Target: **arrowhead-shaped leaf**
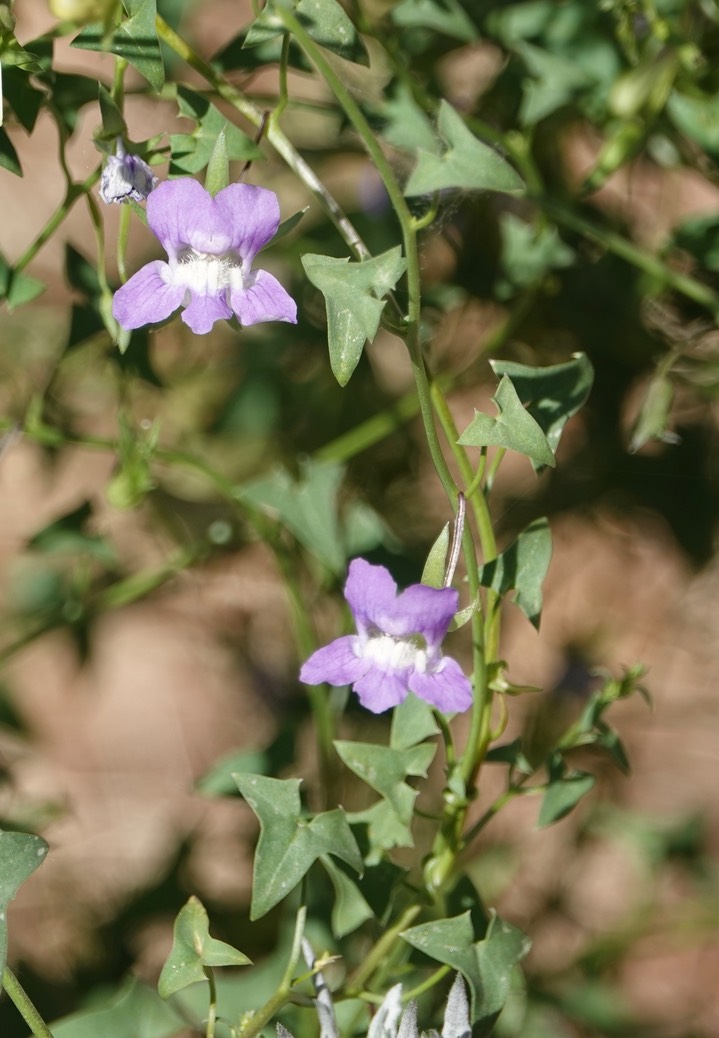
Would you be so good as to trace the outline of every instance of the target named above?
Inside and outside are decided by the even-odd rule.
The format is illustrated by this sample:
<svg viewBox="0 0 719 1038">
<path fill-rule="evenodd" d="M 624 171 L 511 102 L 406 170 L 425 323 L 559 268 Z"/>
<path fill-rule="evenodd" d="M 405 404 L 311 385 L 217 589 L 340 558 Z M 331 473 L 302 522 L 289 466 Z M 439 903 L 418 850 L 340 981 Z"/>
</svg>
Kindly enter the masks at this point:
<svg viewBox="0 0 719 1038">
<path fill-rule="evenodd" d="M 369 66 L 369 56 L 365 45 L 343 7 L 335 0 L 299 0 L 294 9 L 294 14 L 315 42 L 347 60 Z M 284 31 L 284 24 L 275 9 L 275 4 L 268 2 L 257 19 L 252 23 L 243 46 L 248 47 L 262 45 Z"/>
<path fill-rule="evenodd" d="M 128 61 L 150 84 L 157 91 L 161 90 L 165 81 L 164 65 L 155 26 L 156 14 L 156 0 L 127 0 L 125 5 L 130 14 L 129 18 L 122 22 L 106 42 L 104 26 L 100 23 L 94 23 L 88 26 L 73 40 L 71 45 L 78 48 L 96 51 L 108 51 Z"/>
<path fill-rule="evenodd" d="M 432 193 L 448 188 L 459 188 L 467 190 L 484 190 L 518 194 L 524 190 L 524 185 L 519 175 L 495 149 L 477 139 L 454 108 L 447 101 L 441 101 L 437 125 L 438 132 L 447 145 L 441 156 L 431 151 L 418 150 L 418 162 L 408 181 L 404 192 L 407 197 Z"/>
<path fill-rule="evenodd" d="M 555 459 L 547 439 L 539 424 L 523 406 L 509 377 L 505 375 L 501 380 L 493 401 L 498 411 L 497 417 L 493 418 L 480 412 L 475 412 L 475 417 L 459 438 L 459 444 L 466 446 L 497 446 L 523 454 L 542 465 L 555 466 Z"/>
<path fill-rule="evenodd" d="M 334 741 L 335 748 L 346 765 L 389 803 L 403 824 L 408 825 L 412 817 L 414 805 L 418 792 L 410 787 L 405 780 L 408 775 L 426 777 L 427 769 L 436 752 L 436 745 L 426 743 L 407 749 L 398 749 L 367 743 L 348 741 Z"/>
<path fill-rule="evenodd" d="M 472 1020 L 477 1026 L 479 1034 L 487 1034 L 505 1003 L 509 990 L 512 970 L 527 953 L 531 942 L 521 931 L 495 916 L 491 921 L 483 940 L 476 942 L 470 912 L 468 911 L 459 916 L 426 923 L 403 932 L 401 936 L 411 945 L 437 961 L 451 966 L 463 975 L 470 988 L 472 1007 Z"/>
<path fill-rule="evenodd" d="M 563 430 L 567 422 L 586 402 L 592 387 L 594 375 L 593 367 L 588 357 L 582 353 L 577 353 L 568 362 L 544 367 L 533 367 L 510 361 L 490 361 L 493 370 L 498 377 L 506 376 L 510 378 L 520 400 L 545 434 L 552 452 L 556 452 Z"/>
<path fill-rule="evenodd" d="M 516 591 L 515 603 L 535 627 L 539 626 L 542 604 L 542 586 L 551 560 L 552 548 L 551 532 L 546 517 L 535 520 L 500 556 L 481 567 L 479 577 L 481 585 L 491 588 L 502 596 L 512 590 Z"/>
<path fill-rule="evenodd" d="M 207 912 L 199 900 L 192 896 L 175 918 L 172 949 L 163 967 L 158 983 L 158 992 L 164 999 L 195 982 L 208 980 L 203 967 L 238 966 L 251 964 L 251 960 L 235 948 L 210 936 Z"/>
<path fill-rule="evenodd" d="M 398 246 L 381 255 L 361 262 L 310 254 L 301 259 L 309 281 L 322 292 L 325 298 L 328 326 L 328 341 L 332 371 L 340 385 L 345 386 L 357 366 L 365 343 L 374 339 L 385 303 L 384 298 L 394 287 L 407 266 L 401 254 L 402 249 Z"/>
<path fill-rule="evenodd" d="M 47 843 L 40 837 L 20 832 L 0 830 L 0 987 L 5 966 L 7 950 L 7 909 L 10 902 L 15 896 L 20 886 L 38 867 L 44 861 L 48 848 Z"/>
<path fill-rule="evenodd" d="M 360 873 L 363 867 L 362 857 L 343 810 L 339 809 L 318 815 L 310 820 L 302 815 L 298 779 L 280 780 L 251 774 L 234 774 L 240 792 L 260 821 L 261 831 L 254 862 L 251 919 L 256 919 L 265 914 L 294 888 L 317 859 L 328 853 L 336 856 Z"/>
</svg>

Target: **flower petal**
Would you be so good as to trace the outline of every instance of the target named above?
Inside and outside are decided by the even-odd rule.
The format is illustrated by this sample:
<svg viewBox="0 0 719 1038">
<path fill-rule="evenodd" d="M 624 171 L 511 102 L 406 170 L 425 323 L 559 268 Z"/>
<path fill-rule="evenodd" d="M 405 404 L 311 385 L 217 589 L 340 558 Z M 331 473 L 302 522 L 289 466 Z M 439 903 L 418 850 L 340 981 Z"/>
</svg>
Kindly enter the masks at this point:
<svg viewBox="0 0 719 1038">
<path fill-rule="evenodd" d="M 115 292 L 112 307 L 114 316 L 123 329 L 130 330 L 165 320 L 181 305 L 185 294 L 184 286 L 168 284 L 163 277 L 163 273 L 169 273 L 169 266 L 161 261 L 153 261 L 143 267 Z"/>
<path fill-rule="evenodd" d="M 248 267 L 259 250 L 270 241 L 277 231 L 280 220 L 279 202 L 275 192 L 258 186 L 234 183 L 219 191 L 214 200 L 214 204 L 231 239 L 230 247 L 241 255 Z"/>
<path fill-rule="evenodd" d="M 356 654 L 358 639 L 354 636 L 343 636 L 316 651 L 303 665 L 300 672 L 300 680 L 307 684 L 316 684 L 325 683 L 336 686 L 351 684 L 364 674 L 372 664 Z"/>
<path fill-rule="evenodd" d="M 181 178 L 162 182 L 149 195 L 147 201 L 147 212 L 148 224 L 167 252 L 174 256 L 182 246 L 189 246 L 197 252 L 218 255 L 228 251 L 232 242 L 231 229 L 226 226 L 224 210 L 216 205 L 212 197 L 198 182 L 191 178 Z"/>
<path fill-rule="evenodd" d="M 356 622 L 364 630 L 369 622 L 375 622 L 375 617 L 389 609 L 396 599 L 397 585 L 386 568 L 378 565 L 373 565 L 358 557 L 350 563 L 344 594 L 346 600 L 350 606 Z"/>
<path fill-rule="evenodd" d="M 402 637 L 414 633 L 422 634 L 430 646 L 437 647 L 446 634 L 450 623 L 457 609 L 459 597 L 457 591 L 451 588 L 439 589 L 420 584 L 416 584 L 409 587 L 377 615 L 378 626 L 387 633 L 396 637 Z"/>
<path fill-rule="evenodd" d="M 407 670 L 384 670 L 373 664 L 366 674 L 354 681 L 353 686 L 362 706 L 374 713 L 381 713 L 400 704 L 407 697 L 409 690 Z"/>
<path fill-rule="evenodd" d="M 297 308 L 293 299 L 272 275 L 262 270 L 256 270 L 250 277 L 245 287 L 241 289 L 230 289 L 230 300 L 232 307 L 242 325 L 247 326 L 266 321 L 279 320 L 293 323 L 297 323 Z"/>
<path fill-rule="evenodd" d="M 215 322 L 220 319 L 228 319 L 232 317 L 232 312 L 223 295 L 206 294 L 208 295 L 193 294 L 189 304 L 181 315 L 183 322 L 188 325 L 195 334 L 206 334 L 211 330 Z"/>
<path fill-rule="evenodd" d="M 473 701 L 471 684 L 459 665 L 453 658 L 444 656 L 435 670 L 422 673 L 416 672 L 411 675 L 409 682 L 411 690 L 418 696 L 444 713 L 463 712 L 471 706 Z"/>
</svg>

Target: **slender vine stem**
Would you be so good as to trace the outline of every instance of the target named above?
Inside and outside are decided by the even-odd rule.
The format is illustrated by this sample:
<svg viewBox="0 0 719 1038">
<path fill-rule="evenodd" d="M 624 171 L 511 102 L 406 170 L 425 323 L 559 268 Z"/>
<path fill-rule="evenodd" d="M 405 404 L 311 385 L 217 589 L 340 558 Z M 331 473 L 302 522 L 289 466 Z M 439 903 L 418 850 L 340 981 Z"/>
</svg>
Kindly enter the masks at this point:
<svg viewBox="0 0 719 1038">
<path fill-rule="evenodd" d="M 48 1027 L 11 969 L 6 964 L 2 976 L 2 986 L 8 996 L 14 1004 L 35 1038 L 53 1038 L 52 1033 Z"/>
<path fill-rule="evenodd" d="M 332 195 L 280 128 L 276 120 L 270 120 L 265 138 L 310 192 L 315 196 L 329 218 L 355 255 L 361 259 L 369 258 L 371 253 L 354 226 Z M 159 38 L 184 61 L 208 82 L 217 94 L 231 105 L 252 125 L 259 129 L 265 120 L 266 114 L 197 54 L 190 45 L 172 29 L 159 14 L 156 19 L 156 28 Z"/>
</svg>

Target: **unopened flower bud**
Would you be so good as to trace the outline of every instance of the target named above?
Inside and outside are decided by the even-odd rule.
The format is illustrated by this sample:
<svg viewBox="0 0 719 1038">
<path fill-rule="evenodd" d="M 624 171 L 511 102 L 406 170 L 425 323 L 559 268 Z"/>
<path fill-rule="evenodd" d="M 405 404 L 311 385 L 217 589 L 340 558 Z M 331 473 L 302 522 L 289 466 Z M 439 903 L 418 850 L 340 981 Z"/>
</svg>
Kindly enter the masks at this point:
<svg viewBox="0 0 719 1038">
<path fill-rule="evenodd" d="M 101 177 L 100 194 L 103 201 L 108 204 L 125 202 L 131 199 L 138 202 L 143 201 L 155 187 L 157 180 L 148 164 L 138 156 L 126 153 L 122 142 L 118 139 L 115 154 L 107 158 Z"/>
</svg>

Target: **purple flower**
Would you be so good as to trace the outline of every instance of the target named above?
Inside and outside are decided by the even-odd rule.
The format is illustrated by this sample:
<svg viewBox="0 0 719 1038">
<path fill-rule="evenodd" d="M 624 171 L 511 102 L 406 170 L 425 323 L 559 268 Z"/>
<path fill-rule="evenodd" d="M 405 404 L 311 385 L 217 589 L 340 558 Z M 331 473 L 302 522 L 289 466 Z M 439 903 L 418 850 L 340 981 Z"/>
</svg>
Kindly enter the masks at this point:
<svg viewBox="0 0 719 1038">
<path fill-rule="evenodd" d="M 115 154 L 107 157 L 101 176 L 100 193 L 102 199 L 106 204 L 126 202 L 131 199 L 137 202 L 144 201 L 157 183 L 157 179 L 148 164 L 138 156 L 129 154 L 125 150 L 122 140 L 118 138 L 115 147 Z"/>
<path fill-rule="evenodd" d="M 263 321 L 278 320 L 296 323 L 296 304 L 278 281 L 265 270 L 250 270 L 256 253 L 276 234 L 280 218 L 278 198 L 272 190 L 244 184 L 232 184 L 217 193 L 214 198 L 194 179 L 183 178 L 163 182 L 149 195 L 146 208 L 148 224 L 168 254 L 168 262 L 154 261 L 145 265 L 114 294 L 113 313 L 122 328 L 129 330 L 165 320 L 179 307 L 183 306 L 182 320 L 197 334 L 209 333 L 216 320 L 231 318 L 234 312 L 242 325 L 252 325 Z"/>
<path fill-rule="evenodd" d="M 326 683 L 337 686 L 352 684 L 363 706 L 376 714 L 400 704 L 411 691 L 443 712 L 465 711 L 473 704 L 470 682 L 454 659 L 442 655 L 440 646 L 458 606 L 458 593 L 452 588 L 437 589 L 421 584 L 412 585 L 398 596 L 396 584 L 385 567 L 372 565 L 361 559 L 354 559 L 350 565 L 344 594 L 355 619 L 357 635 L 341 637 L 315 652 L 302 667 L 299 679 L 308 684 Z"/>
</svg>

